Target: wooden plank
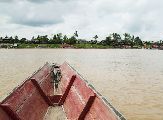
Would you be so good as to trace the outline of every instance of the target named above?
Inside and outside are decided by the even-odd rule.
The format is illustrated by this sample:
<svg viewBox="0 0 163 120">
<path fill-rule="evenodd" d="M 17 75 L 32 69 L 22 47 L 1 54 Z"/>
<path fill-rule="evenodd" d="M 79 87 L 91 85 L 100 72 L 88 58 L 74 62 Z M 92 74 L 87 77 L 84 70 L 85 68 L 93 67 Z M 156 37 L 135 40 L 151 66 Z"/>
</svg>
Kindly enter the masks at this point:
<svg viewBox="0 0 163 120">
<path fill-rule="evenodd" d="M 84 119 L 86 115 L 90 109 L 96 97 L 96 95 L 92 96 L 90 96 L 87 103 L 86 104 L 78 119 L 79 120 L 84 120 Z"/>
<path fill-rule="evenodd" d="M 45 99 L 41 96 L 40 92 L 35 86 L 32 82 L 33 81 L 29 81 L 25 82 L 23 86 L 22 86 L 17 90 L 15 90 L 15 93 L 10 96 L 7 100 L 3 102 L 4 105 L 8 105 L 9 108 L 6 107 L 7 110 L 11 112 L 12 111 L 19 116 L 20 119 L 27 120 L 30 118 L 32 120 L 36 120 L 43 119 L 44 116 L 47 110 L 49 105 L 46 103 Z"/>
<path fill-rule="evenodd" d="M 25 101 L 17 110 L 18 111 L 16 111 L 19 116 L 22 120 L 42 120 L 46 113 L 48 109 L 49 105 L 48 105 L 40 94 L 38 90 L 36 88 L 36 90 L 32 95 L 32 96 Z"/>
<path fill-rule="evenodd" d="M 83 120 L 81 119 L 88 120 L 92 119 L 103 120 L 117 120 L 118 118 L 111 108 L 108 107 L 99 96 L 96 96 L 94 101 L 92 97 L 90 101 L 90 96 L 92 96 L 97 92 L 87 86 L 87 84 L 83 79 L 78 76 L 80 75 L 76 75 L 76 78 L 70 91 L 70 92 L 67 97 L 64 104 L 63 105 L 68 119 L 78 119 Z M 67 83 L 69 76 L 73 74 L 78 74 L 66 63 L 65 63 L 61 65 L 61 72 L 63 76 L 63 78 L 61 82 L 63 86 L 62 85 L 64 91 L 64 85 Z M 65 78 L 67 81 L 64 81 Z M 89 102 L 92 101 L 94 102 Z"/>
<path fill-rule="evenodd" d="M 85 82 L 78 76 L 77 75 L 75 82 L 74 80 L 74 84 L 73 84 L 79 94 L 82 98 L 82 100 L 86 103 L 88 100 L 90 96 L 94 96 L 94 91 L 90 88 L 87 86 L 86 82 Z"/>
<path fill-rule="evenodd" d="M 85 118 L 85 120 L 90 120 L 91 117 L 91 119 L 106 120 L 117 120 L 117 117 L 116 116 L 111 109 L 109 109 L 101 99 L 100 97 L 99 99 L 98 95 L 94 101 L 94 103 L 93 103 L 91 108 L 90 109 L 90 110 L 87 114 Z"/>
<path fill-rule="evenodd" d="M 49 106 L 53 106 L 53 104 L 50 100 L 45 94 L 38 83 L 35 79 L 31 79 L 32 82 L 38 90 L 40 94 L 44 99 Z"/>
<path fill-rule="evenodd" d="M 0 104 L 0 120 L 12 120 L 12 118 L 8 115 L 6 111 L 5 112 Z"/>
<path fill-rule="evenodd" d="M 46 63 L 43 67 L 34 74 L 30 79 L 37 79 L 35 80 L 39 82 L 40 81 L 51 72 L 52 68 L 49 63 Z"/>
<path fill-rule="evenodd" d="M 66 116 L 68 120 L 77 120 L 79 117 L 85 105 L 82 103 L 77 93 L 76 92 L 75 88 L 73 86 L 70 90 L 68 95 L 63 105 L 65 113 L 66 113 Z"/>
<path fill-rule="evenodd" d="M 61 99 L 62 95 L 54 95 L 52 96 L 48 96 L 52 103 L 59 103 L 60 99 Z"/>
<path fill-rule="evenodd" d="M 47 97 L 48 96 L 54 95 L 54 86 L 52 82 L 52 78 L 51 74 L 49 74 L 44 78 L 42 78 L 44 79 L 40 82 L 37 81 L 39 85 Z"/>
<path fill-rule="evenodd" d="M 3 104 L 1 104 L 0 107 L 7 113 L 10 118 L 12 118 L 12 120 L 22 120 L 20 118 L 15 111 L 12 110 L 9 105 Z"/>
<path fill-rule="evenodd" d="M 58 105 L 63 105 L 64 102 L 71 88 L 71 87 L 73 84 L 76 78 L 76 75 L 73 75 L 71 78 L 71 79 L 66 89 L 64 94 L 62 96 L 60 100 Z"/>
<path fill-rule="evenodd" d="M 51 103 L 49 104 L 49 97 L 46 95 L 51 95 L 54 93 L 54 89 L 52 84 L 51 83 L 52 78 L 51 77 L 50 70 L 51 68 L 47 63 L 43 68 L 36 72 L 34 75 L 37 79 L 37 80 L 27 80 L 22 84 L 19 87 L 15 88 L 13 92 L 2 101 L 0 108 L 0 120 L 26 120 L 30 119 L 31 120 L 38 120 L 43 119 L 44 116 L 48 108 L 48 106 L 52 104 Z M 40 77 L 41 79 L 41 80 L 39 79 Z"/>
<path fill-rule="evenodd" d="M 23 102 L 27 99 L 34 93 L 36 89 L 34 85 L 33 85 L 31 81 L 27 81 L 25 82 L 19 87 L 13 91 L 13 93 L 8 96 L 7 99 L 5 99 L 2 103 L 2 104 L 6 104 L 10 105 L 11 108 L 16 111 L 19 106 L 23 104 Z"/>
</svg>

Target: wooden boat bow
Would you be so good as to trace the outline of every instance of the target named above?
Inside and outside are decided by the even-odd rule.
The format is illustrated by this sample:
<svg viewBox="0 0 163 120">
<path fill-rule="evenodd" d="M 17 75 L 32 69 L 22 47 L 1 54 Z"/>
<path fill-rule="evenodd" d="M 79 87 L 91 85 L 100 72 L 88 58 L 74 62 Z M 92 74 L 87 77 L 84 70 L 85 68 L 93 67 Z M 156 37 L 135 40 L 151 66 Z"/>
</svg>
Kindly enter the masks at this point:
<svg viewBox="0 0 163 120">
<path fill-rule="evenodd" d="M 19 86 L 14 89 L 9 96 L 6 97 L 0 104 L 0 120 L 42 120 L 47 112 L 49 106 L 63 106 L 67 119 L 72 120 L 125 120 L 121 113 L 120 113 L 113 107 L 111 103 L 107 101 L 104 97 L 95 90 L 94 87 L 81 77 L 69 64 L 65 62 L 56 69 L 60 68 L 61 76 L 62 76 L 59 85 L 59 94 L 54 94 L 54 76 L 52 72 L 54 67 L 48 63 L 47 63 Z"/>
</svg>

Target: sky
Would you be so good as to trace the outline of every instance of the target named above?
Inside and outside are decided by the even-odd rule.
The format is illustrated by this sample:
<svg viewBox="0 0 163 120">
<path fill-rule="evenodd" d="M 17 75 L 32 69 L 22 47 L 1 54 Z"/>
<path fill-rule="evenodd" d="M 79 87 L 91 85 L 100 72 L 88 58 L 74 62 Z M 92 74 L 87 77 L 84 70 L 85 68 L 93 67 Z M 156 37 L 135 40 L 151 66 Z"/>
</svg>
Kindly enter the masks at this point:
<svg viewBox="0 0 163 120">
<path fill-rule="evenodd" d="M 83 39 L 89 40 L 97 34 L 99 36 L 99 40 L 103 39 L 111 33 L 116 32 L 121 34 L 126 33 L 130 33 L 136 36 L 140 36 L 141 40 L 150 40 L 155 41 L 163 39 L 163 0 L 0 0 L 0 36 L 13 36 L 17 35 L 21 37 L 27 37 L 29 40 L 32 36 L 43 35 L 48 35 L 51 37 L 55 34 L 60 32 L 69 36 L 72 36 L 75 31 L 78 31 L 79 37 Z"/>
</svg>

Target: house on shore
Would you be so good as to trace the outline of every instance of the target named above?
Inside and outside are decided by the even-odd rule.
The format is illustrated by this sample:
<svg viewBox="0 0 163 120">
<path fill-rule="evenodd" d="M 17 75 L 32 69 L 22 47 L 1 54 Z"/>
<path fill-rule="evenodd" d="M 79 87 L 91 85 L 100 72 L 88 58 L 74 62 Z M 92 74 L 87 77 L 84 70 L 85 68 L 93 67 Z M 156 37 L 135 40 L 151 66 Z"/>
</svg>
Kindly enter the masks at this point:
<svg viewBox="0 0 163 120">
<path fill-rule="evenodd" d="M 74 46 L 69 44 L 64 43 L 64 44 L 61 45 L 61 48 L 74 48 Z"/>
</svg>

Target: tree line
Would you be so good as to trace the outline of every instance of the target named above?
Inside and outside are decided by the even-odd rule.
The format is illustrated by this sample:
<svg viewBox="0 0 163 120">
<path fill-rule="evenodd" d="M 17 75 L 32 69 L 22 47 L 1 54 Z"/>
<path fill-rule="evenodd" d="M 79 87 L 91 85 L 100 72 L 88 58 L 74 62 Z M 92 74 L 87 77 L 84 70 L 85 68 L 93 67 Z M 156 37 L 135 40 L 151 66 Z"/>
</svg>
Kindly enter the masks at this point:
<svg viewBox="0 0 163 120">
<path fill-rule="evenodd" d="M 48 35 L 41 36 L 39 35 L 36 37 L 31 37 L 33 38 L 29 40 L 25 38 L 18 39 L 20 38 L 18 36 L 12 37 L 4 36 L 6 37 L 0 37 L 0 43 L 7 43 L 12 44 L 16 43 L 25 44 L 68 44 L 72 45 L 77 44 L 94 44 L 106 46 L 110 46 L 114 48 L 120 48 L 126 46 L 130 46 L 132 49 L 135 45 L 136 46 L 142 47 L 144 44 L 149 45 L 156 44 L 160 46 L 163 45 L 163 41 L 154 42 L 150 41 L 142 41 L 140 37 L 132 35 L 128 33 L 124 33 L 122 37 L 120 34 L 116 33 L 109 34 L 104 40 L 99 41 L 98 39 L 98 35 L 93 36 L 92 38 L 93 39 L 88 41 L 83 39 L 78 39 L 78 33 L 76 30 L 75 32 L 71 37 L 67 37 L 67 35 L 63 35 L 62 33 L 55 34 L 50 38 L 49 39 Z"/>
<path fill-rule="evenodd" d="M 78 36 L 77 31 L 76 31 L 73 36 L 69 38 L 65 35 L 61 34 L 63 33 L 54 34 L 52 38 L 48 38 L 48 35 L 41 36 L 39 35 L 36 37 L 33 36 L 30 40 L 26 38 L 21 38 L 20 40 L 18 36 L 12 37 L 12 36 L 10 37 L 6 36 L 3 38 L 4 37 L 0 37 L 0 43 L 7 43 L 12 44 L 16 43 L 27 44 L 63 44 L 61 43 L 73 44 L 77 43 L 77 38 Z"/>
</svg>

